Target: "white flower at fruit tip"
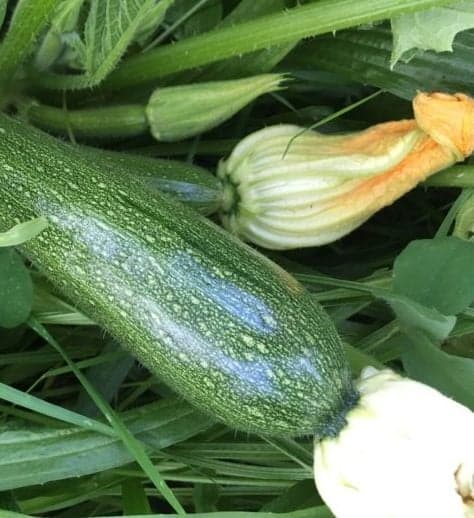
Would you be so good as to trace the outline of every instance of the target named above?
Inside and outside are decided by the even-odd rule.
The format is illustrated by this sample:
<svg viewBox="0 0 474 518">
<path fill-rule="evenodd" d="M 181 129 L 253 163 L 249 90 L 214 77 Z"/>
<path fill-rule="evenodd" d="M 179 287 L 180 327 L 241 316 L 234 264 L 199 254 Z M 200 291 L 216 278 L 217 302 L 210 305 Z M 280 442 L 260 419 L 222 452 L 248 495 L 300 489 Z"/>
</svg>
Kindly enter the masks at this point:
<svg viewBox="0 0 474 518">
<path fill-rule="evenodd" d="M 322 498 L 337 518 L 474 518 L 474 412 L 426 385 L 400 376 L 390 370 L 379 370 L 369 367 L 363 371 L 357 387 L 361 395 L 359 404 L 347 414 L 347 425 L 336 438 L 328 438 L 315 443 L 314 462 L 315 481 Z"/>
</svg>

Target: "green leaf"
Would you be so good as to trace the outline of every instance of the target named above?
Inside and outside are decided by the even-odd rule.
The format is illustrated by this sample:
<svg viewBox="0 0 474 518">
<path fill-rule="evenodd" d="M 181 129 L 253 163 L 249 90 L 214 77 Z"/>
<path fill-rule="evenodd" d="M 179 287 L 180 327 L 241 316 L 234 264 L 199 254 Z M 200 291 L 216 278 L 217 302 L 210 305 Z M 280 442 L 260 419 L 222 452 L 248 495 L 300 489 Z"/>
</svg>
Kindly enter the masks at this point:
<svg viewBox="0 0 474 518">
<path fill-rule="evenodd" d="M 115 412 L 108 403 L 97 390 L 83 374 L 61 346 L 40 323 L 30 317 L 29 323 L 30 327 L 34 330 L 52 346 L 59 353 L 78 379 L 91 398 L 112 426 L 116 434 L 122 441 L 136 461 L 173 509 L 178 513 L 183 513 L 184 511 L 179 501 L 167 484 L 158 470 L 149 457 L 141 441 L 137 439 L 125 424 L 119 414 Z"/>
<path fill-rule="evenodd" d="M 385 288 L 381 288 L 369 282 L 359 282 L 337 279 L 322 275 L 308 274 L 297 274 L 296 278 L 306 283 L 325 284 L 370 293 L 370 295 L 387 303 L 394 310 L 403 326 L 414 328 L 421 329 L 437 340 L 442 340 L 447 337 L 454 326 L 456 321 L 456 317 L 443 315 L 435 308 L 427 307 L 417 302 L 402 294 L 391 291 Z M 351 361 L 351 366 L 355 371 L 363 365 L 364 359 L 363 355 L 359 358 L 353 354 L 348 354 Z M 367 361 L 368 365 L 375 365 L 372 358 L 372 361 Z M 370 360 L 371 356 L 365 355 Z M 352 351 L 348 349 L 349 353 Z"/>
<path fill-rule="evenodd" d="M 110 341 L 103 349 L 102 354 L 110 354 L 119 353 L 120 355 L 116 360 L 105 369 L 102 363 L 91 366 L 85 373 L 86 377 L 90 380 L 92 384 L 103 397 L 106 401 L 111 402 L 117 394 L 120 387 L 135 361 L 133 357 L 122 350 L 114 341 Z M 75 411 L 88 416 L 95 417 L 99 412 L 97 407 L 84 388 L 82 388 L 79 393 L 75 407 Z"/>
<path fill-rule="evenodd" d="M 385 298 L 398 318 L 401 329 L 411 329 L 422 330 L 433 339 L 440 342 L 449 336 L 456 322 L 456 317 L 443 315 L 436 309 L 424 306 L 409 298 L 399 294 L 393 293 Z"/>
<path fill-rule="evenodd" d="M 156 0 L 91 0 L 91 5 L 84 31 L 84 66 L 86 74 L 83 82 L 85 86 L 92 86 L 99 83 L 115 68 L 125 51 L 149 16 L 155 14 Z"/>
<path fill-rule="evenodd" d="M 133 462 L 133 456 L 119 438 L 98 431 L 88 430 L 78 427 L 58 428 L 28 425 L 13 419 L 0 426 L 0 491 L 44 483 L 51 481 L 97 473 Z M 154 450 L 159 450 L 187 439 L 208 428 L 214 422 L 208 417 L 203 415 L 184 402 L 173 399 L 167 399 L 156 403 L 144 406 L 122 414 L 125 424 L 135 436 Z M 77 416 L 85 421 L 84 416 Z"/>
<path fill-rule="evenodd" d="M 459 0 L 442 7 L 436 7 L 422 11 L 406 14 L 392 18 L 392 27 L 394 42 L 391 60 L 392 67 L 409 51 L 414 49 L 427 50 L 433 50 L 438 52 L 451 51 L 454 38 L 458 32 L 474 27 L 474 3 L 470 0 Z"/>
<path fill-rule="evenodd" d="M 336 73 L 342 78 L 376 86 L 410 101 L 418 91 L 439 91 L 472 93 L 474 89 L 474 64 L 472 58 L 474 43 L 474 35 L 469 31 L 461 33 L 455 40 L 452 53 L 436 53 L 432 51 L 417 53 L 410 62 L 399 61 L 394 68 L 390 68 L 390 58 L 392 50 L 392 34 L 388 27 L 377 25 L 369 29 L 340 31 L 334 36 L 329 34 L 306 42 L 293 53 L 289 57 L 293 66 L 310 71 L 320 69 Z"/>
<path fill-rule="evenodd" d="M 460 313 L 474 301 L 474 283 L 470 281 L 474 278 L 474 243 L 467 242 L 455 237 L 448 237 L 429 240 L 420 240 L 411 242 L 395 260 L 393 274 L 393 290 L 427 307 L 434 308 L 445 315 L 454 315 Z"/>
<path fill-rule="evenodd" d="M 129 478 L 121 484 L 124 516 L 129 516 L 135 514 L 151 514 L 151 508 L 142 483 L 140 480 Z"/>
<path fill-rule="evenodd" d="M 15 327 L 26 321 L 31 311 L 33 300 L 33 287 L 30 275 L 21 258 L 14 249 L 0 248 L 0 327 L 11 328 Z"/>
<path fill-rule="evenodd" d="M 137 54 L 130 58 L 107 79 L 104 90 L 118 90 L 157 80 L 168 75 L 270 47 L 275 45 L 288 44 L 307 37 L 343 29 L 365 23 L 379 21 L 405 12 L 442 4 L 444 0 L 360 0 L 356 3 L 345 0 L 320 0 L 316 2 L 260 17 L 244 23 L 228 26 L 182 40 L 176 43 L 160 46 L 145 53 Z M 75 77 L 69 75 L 45 74 L 38 78 L 38 83 L 48 88 L 57 89 L 82 87 Z"/>
<path fill-rule="evenodd" d="M 462 404 L 474 410 L 474 359 L 450 355 L 438 349 L 434 343 L 422 333 L 410 331 L 407 334 L 411 342 L 410 350 L 402 355 L 402 359 L 404 367 L 409 376 L 433 387 Z"/>
<path fill-rule="evenodd" d="M 17 246 L 33 238 L 46 228 L 48 224 L 46 219 L 43 217 L 39 217 L 16 225 L 7 231 L 0 233 L 0 247 L 6 247 Z"/>
</svg>

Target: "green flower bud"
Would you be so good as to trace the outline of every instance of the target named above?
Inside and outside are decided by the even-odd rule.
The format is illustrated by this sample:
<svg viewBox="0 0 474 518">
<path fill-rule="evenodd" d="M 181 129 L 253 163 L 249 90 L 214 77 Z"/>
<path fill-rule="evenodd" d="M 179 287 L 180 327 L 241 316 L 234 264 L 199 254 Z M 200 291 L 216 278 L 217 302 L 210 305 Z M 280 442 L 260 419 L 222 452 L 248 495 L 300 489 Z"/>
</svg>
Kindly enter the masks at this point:
<svg viewBox="0 0 474 518">
<path fill-rule="evenodd" d="M 234 115 L 241 109 L 260 95 L 280 89 L 285 76 L 277 74 L 264 74 L 243 79 L 214 82 L 199 83 L 188 85 L 159 88 L 151 95 L 146 111 L 151 132 L 156 139 L 162 141 L 174 141 L 194 136 L 217 126 Z"/>
<path fill-rule="evenodd" d="M 58 4 L 50 27 L 46 33 L 36 53 L 34 60 L 35 67 L 39 70 L 45 70 L 54 64 L 63 51 L 66 43 L 68 34 L 75 33 L 76 28 L 79 18 L 81 8 L 85 0 L 66 0 Z"/>
</svg>

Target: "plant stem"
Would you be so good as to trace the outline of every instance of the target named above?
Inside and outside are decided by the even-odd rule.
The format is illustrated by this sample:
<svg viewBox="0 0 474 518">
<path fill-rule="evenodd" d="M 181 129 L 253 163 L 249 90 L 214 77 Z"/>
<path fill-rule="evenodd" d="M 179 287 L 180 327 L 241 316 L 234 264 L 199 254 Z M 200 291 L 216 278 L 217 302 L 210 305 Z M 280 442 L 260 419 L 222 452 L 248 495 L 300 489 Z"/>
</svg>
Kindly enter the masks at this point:
<svg viewBox="0 0 474 518">
<path fill-rule="evenodd" d="M 446 0 L 360 0 L 356 2 L 352 0 L 321 0 L 317 2 L 264 16 L 241 24 L 226 27 L 200 35 L 188 38 L 179 42 L 159 47 L 146 53 L 133 56 L 111 74 L 101 87 L 105 90 L 118 90 L 153 81 L 168 75 L 250 52 L 299 40 L 303 38 L 380 20 L 404 13 L 423 9 L 447 3 Z M 78 88 L 82 86 L 74 76 L 48 74 L 37 79 L 40 84 L 48 88 Z"/>
<path fill-rule="evenodd" d="M 21 0 L 17 5 L 11 21 L 9 29 L 0 47 L 0 108 L 4 101 L 4 97 L 9 85 L 18 69 L 28 56 L 38 35 L 53 15 L 57 6 L 61 0 Z"/>
<path fill-rule="evenodd" d="M 71 132 L 74 136 L 81 137 L 116 138 L 125 138 L 147 133 L 149 129 L 144 107 L 140 105 L 122 105 L 98 108 L 75 110 L 68 110 L 29 102 L 29 103 L 21 107 L 21 111 L 32 124 L 52 132 L 65 135 Z"/>
<path fill-rule="evenodd" d="M 470 188 L 474 188 L 474 165 L 457 165 L 444 170 L 434 175 L 425 181 L 424 184 L 431 187 L 447 187 Z"/>
</svg>

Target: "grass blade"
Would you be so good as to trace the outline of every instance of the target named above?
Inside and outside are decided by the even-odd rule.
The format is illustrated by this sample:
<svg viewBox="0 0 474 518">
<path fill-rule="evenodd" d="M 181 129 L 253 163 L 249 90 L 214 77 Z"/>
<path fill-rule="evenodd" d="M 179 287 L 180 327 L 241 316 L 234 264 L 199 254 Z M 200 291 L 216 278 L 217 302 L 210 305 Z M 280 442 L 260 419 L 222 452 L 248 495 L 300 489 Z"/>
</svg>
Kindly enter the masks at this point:
<svg viewBox="0 0 474 518">
<path fill-rule="evenodd" d="M 4 384 L 0 382 L 0 398 L 10 402 L 11 403 L 66 423 L 72 424 L 84 429 L 93 431 L 110 436 L 114 437 L 115 433 L 112 428 L 104 424 L 53 404 L 47 402 L 26 393 Z"/>
<path fill-rule="evenodd" d="M 144 448 L 141 442 L 132 434 L 112 408 L 97 391 L 89 381 L 75 365 L 66 353 L 41 324 L 32 318 L 29 325 L 54 348 L 58 351 L 74 373 L 91 398 L 112 426 L 118 436 L 153 483 L 176 512 L 181 515 L 186 513 L 180 504 L 167 484 L 151 461 Z"/>
</svg>

